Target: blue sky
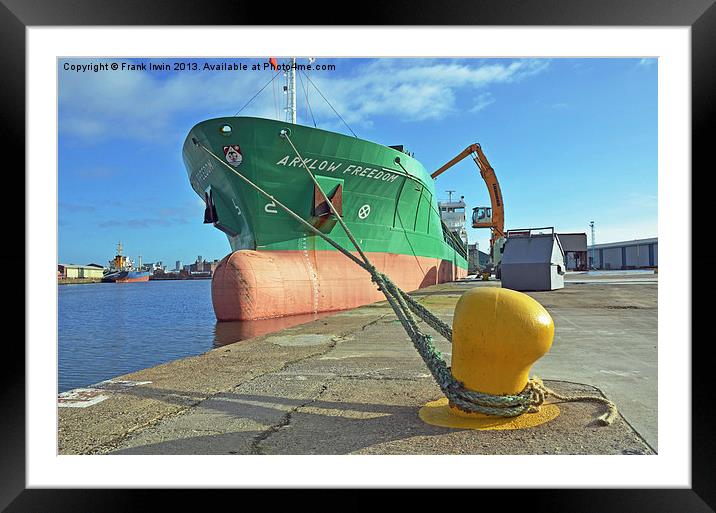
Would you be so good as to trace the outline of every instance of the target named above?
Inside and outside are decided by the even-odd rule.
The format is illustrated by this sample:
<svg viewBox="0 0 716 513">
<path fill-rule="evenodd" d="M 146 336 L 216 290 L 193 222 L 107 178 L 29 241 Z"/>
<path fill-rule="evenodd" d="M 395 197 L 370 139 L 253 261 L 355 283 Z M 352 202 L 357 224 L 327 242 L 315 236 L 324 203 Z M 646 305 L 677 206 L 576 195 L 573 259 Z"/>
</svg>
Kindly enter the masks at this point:
<svg viewBox="0 0 716 513">
<path fill-rule="evenodd" d="M 316 63 L 336 65 L 336 71 L 310 71 L 310 77 L 359 137 L 388 145 L 403 144 L 432 172 L 471 143 L 479 141 L 497 173 L 504 196 L 507 228 L 553 226 L 563 232 L 588 232 L 590 220 L 595 220 L 597 243 L 657 236 L 657 60 L 647 59 L 320 59 Z M 181 157 L 182 142 L 192 126 L 203 119 L 234 114 L 272 77 L 272 71 L 104 71 L 80 73 L 63 69 L 65 63 L 82 64 L 116 61 L 98 58 L 58 60 L 59 104 L 58 230 L 60 263 L 107 263 L 120 239 L 131 258 L 141 253 L 144 263 L 161 260 L 172 268 L 176 259 L 188 264 L 201 254 L 206 259 L 223 258 L 230 249 L 224 234 L 203 222 L 203 204 L 190 187 Z M 468 158 L 436 180 L 437 196 L 447 198 L 446 189 L 464 195 L 468 206 L 489 205 L 489 195 L 472 160 Z M 283 96 L 280 79 L 265 89 L 241 114 L 282 118 Z M 319 128 L 349 133 L 315 89 L 308 87 L 308 100 Z M 299 82 L 298 123 L 314 125 Z M 489 246 L 489 232 L 469 228 L 469 239 L 485 251 Z M 185 60 L 181 62 L 241 62 L 251 65 L 256 59 Z M 150 62 L 173 62 L 179 59 L 154 59 Z M 150 60 L 123 60 L 140 64 Z"/>
</svg>

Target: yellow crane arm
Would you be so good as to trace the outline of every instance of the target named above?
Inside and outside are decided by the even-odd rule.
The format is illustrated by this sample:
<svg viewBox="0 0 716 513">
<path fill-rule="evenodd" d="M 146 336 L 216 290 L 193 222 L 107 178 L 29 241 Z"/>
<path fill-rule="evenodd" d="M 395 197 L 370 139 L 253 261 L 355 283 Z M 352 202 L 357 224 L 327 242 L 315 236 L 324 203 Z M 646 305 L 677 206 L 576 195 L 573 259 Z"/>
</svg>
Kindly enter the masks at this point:
<svg viewBox="0 0 716 513">
<path fill-rule="evenodd" d="M 469 155 L 471 155 L 479 169 L 481 176 L 485 182 L 491 199 L 492 219 L 490 223 L 478 223 L 473 220 L 473 227 L 480 228 L 490 227 L 492 231 L 491 246 L 500 237 L 504 236 L 504 205 L 500 187 L 494 170 L 487 159 L 479 144 L 476 143 L 469 146 L 455 157 L 431 174 L 431 177 L 434 179 Z"/>
</svg>

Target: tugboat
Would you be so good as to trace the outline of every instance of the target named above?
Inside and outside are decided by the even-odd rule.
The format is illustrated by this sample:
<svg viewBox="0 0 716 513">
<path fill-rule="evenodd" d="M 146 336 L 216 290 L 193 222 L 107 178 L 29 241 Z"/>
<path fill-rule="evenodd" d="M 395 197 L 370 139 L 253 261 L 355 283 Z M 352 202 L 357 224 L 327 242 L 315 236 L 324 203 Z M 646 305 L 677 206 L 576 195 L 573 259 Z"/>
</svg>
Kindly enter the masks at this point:
<svg viewBox="0 0 716 513">
<path fill-rule="evenodd" d="M 120 240 L 117 246 L 117 253 L 115 257 L 109 261 L 109 272 L 102 278 L 102 282 L 117 283 L 146 282 L 149 281 L 149 272 L 139 269 L 135 269 L 133 261 L 126 256 L 122 255 L 122 245 Z"/>
</svg>

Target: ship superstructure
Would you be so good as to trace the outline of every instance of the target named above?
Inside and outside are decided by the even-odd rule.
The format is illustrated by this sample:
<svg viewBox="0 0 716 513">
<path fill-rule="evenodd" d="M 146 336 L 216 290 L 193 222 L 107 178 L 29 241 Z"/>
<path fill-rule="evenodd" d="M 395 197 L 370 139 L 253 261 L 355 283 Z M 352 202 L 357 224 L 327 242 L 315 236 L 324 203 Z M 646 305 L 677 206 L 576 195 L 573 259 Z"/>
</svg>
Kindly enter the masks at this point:
<svg viewBox="0 0 716 513">
<path fill-rule="evenodd" d="M 453 200 L 452 195 L 455 191 L 446 191 L 449 196 L 447 200 L 438 202 L 438 206 L 441 218 L 451 232 L 458 236 L 463 242 L 466 247 L 468 244 L 468 238 L 466 226 L 466 204 L 464 201 L 464 196 L 460 196 L 460 200 Z"/>
<path fill-rule="evenodd" d="M 134 268 L 134 262 L 128 257 L 122 254 L 123 249 L 121 241 L 117 244 L 117 253 L 113 259 L 109 260 L 109 268 L 102 280 L 104 282 L 118 283 L 139 282 L 145 282 L 149 280 L 149 272 L 145 271 L 141 268 L 141 263 L 138 268 Z"/>
</svg>

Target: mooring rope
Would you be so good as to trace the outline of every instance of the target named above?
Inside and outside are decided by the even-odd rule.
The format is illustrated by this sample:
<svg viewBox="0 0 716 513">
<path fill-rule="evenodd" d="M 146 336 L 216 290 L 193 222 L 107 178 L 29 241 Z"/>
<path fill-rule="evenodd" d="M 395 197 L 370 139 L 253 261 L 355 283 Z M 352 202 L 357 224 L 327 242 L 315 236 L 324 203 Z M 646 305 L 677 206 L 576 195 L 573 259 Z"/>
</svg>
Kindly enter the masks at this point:
<svg viewBox="0 0 716 513">
<path fill-rule="evenodd" d="M 538 411 L 547 396 L 552 396 L 561 401 L 592 401 L 606 404 L 608 411 L 597 419 L 606 425 L 611 424 L 618 413 L 614 402 L 600 396 L 582 395 L 565 396 L 557 393 L 544 385 L 542 381 L 536 378 L 531 379 L 520 393 L 513 395 L 494 395 L 466 389 L 462 383 L 453 377 L 450 368 L 435 347 L 431 336 L 421 331 L 413 314 L 421 319 L 451 343 L 453 329 L 400 288 L 386 275 L 378 271 L 372 264 L 322 188 L 291 140 L 288 130 L 282 130 L 279 135 L 289 143 L 309 177 L 321 194 L 358 253 L 360 259 L 322 232 L 220 158 L 195 138 L 191 141 L 232 172 L 248 185 L 275 204 L 312 233 L 319 236 L 370 274 L 372 280 L 383 293 L 428 369 L 450 404 L 468 413 L 479 413 L 502 417 L 514 417 L 526 413 Z"/>
</svg>

